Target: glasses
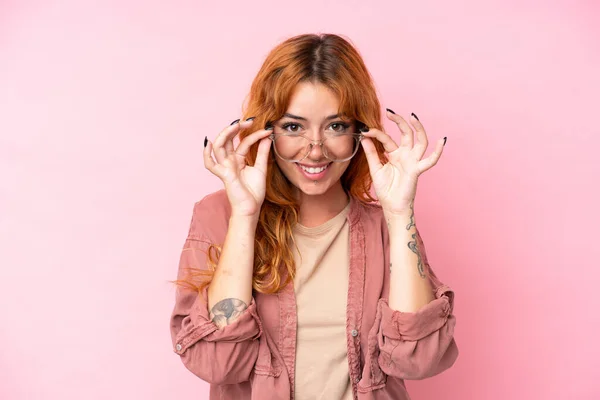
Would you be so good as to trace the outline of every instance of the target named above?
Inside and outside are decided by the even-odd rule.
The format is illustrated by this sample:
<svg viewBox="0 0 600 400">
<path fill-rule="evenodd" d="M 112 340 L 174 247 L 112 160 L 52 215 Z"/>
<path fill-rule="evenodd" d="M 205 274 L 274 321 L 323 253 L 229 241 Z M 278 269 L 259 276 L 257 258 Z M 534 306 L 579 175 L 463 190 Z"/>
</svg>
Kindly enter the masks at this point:
<svg viewBox="0 0 600 400">
<path fill-rule="evenodd" d="M 336 162 L 341 162 L 349 160 L 357 153 L 361 140 L 364 136 L 359 132 L 355 132 L 356 128 L 365 125 L 361 123 L 353 124 L 338 122 L 330 124 L 328 128 L 323 131 L 323 140 L 312 140 L 306 136 L 308 131 L 302 127 L 299 123 L 291 123 L 273 123 L 273 133 L 269 136 L 272 140 L 275 153 L 278 157 L 285 161 L 292 162 L 298 162 L 304 160 L 310 153 L 315 145 L 320 146 L 324 156 L 331 161 Z"/>
</svg>

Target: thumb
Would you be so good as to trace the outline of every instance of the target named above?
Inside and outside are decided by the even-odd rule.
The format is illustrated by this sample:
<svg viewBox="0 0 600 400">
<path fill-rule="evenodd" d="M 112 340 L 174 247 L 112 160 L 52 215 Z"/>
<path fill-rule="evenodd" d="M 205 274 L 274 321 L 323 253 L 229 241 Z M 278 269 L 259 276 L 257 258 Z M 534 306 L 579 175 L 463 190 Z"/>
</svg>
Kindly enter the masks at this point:
<svg viewBox="0 0 600 400">
<path fill-rule="evenodd" d="M 258 147 L 256 161 L 254 166 L 266 175 L 268 161 L 272 140 L 268 137 L 261 139 Z"/>
<path fill-rule="evenodd" d="M 361 141 L 366 158 L 372 175 L 374 175 L 377 171 L 383 167 L 379 158 L 379 155 L 371 138 L 364 137 Z"/>
</svg>

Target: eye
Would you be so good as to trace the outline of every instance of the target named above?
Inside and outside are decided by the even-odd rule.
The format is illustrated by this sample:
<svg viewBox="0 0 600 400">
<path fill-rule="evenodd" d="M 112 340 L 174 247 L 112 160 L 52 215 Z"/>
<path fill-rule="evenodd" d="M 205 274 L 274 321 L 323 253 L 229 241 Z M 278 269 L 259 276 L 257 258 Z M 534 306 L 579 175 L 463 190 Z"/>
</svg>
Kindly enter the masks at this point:
<svg viewBox="0 0 600 400">
<path fill-rule="evenodd" d="M 334 123 L 330 126 L 334 131 L 338 133 L 342 133 L 346 131 L 347 128 L 348 130 L 349 125 L 344 123 L 337 122 L 335 123 Z"/>
<path fill-rule="evenodd" d="M 287 132 L 297 133 L 299 128 L 300 128 L 300 125 L 293 123 L 287 123 L 282 126 L 283 129 L 289 131 Z M 292 129 L 289 129 L 290 128 Z"/>
</svg>

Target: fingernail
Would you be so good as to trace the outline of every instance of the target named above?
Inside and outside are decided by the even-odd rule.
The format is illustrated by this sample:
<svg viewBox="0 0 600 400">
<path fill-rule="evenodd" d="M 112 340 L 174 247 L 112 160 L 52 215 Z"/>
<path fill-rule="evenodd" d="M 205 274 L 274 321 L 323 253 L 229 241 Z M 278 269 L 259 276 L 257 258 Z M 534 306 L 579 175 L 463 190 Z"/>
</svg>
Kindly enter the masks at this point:
<svg viewBox="0 0 600 400">
<path fill-rule="evenodd" d="M 267 130 L 273 130 L 273 127 L 271 123 L 270 122 L 266 122 L 268 123 L 266 124 L 264 129 Z"/>
<path fill-rule="evenodd" d="M 241 119 L 237 119 L 233 121 L 230 125 L 233 125 L 239 122 L 240 120 Z"/>
<path fill-rule="evenodd" d="M 445 146 L 447 138 L 448 137 L 444 137 L 444 146 Z"/>
<path fill-rule="evenodd" d="M 208 142 L 208 140 L 206 136 L 205 135 L 204 143 L 204 147 L 206 147 Z"/>
<path fill-rule="evenodd" d="M 411 114 L 415 119 L 419 120 L 416 114 L 412 113 Z"/>
<path fill-rule="evenodd" d="M 251 118 L 247 118 L 246 121 L 250 121 L 255 119 L 255 117 L 249 117 Z"/>
<path fill-rule="evenodd" d="M 365 132 L 369 132 L 369 127 L 365 124 L 361 124 L 359 128 L 359 131 L 365 133 Z"/>
<path fill-rule="evenodd" d="M 388 108 L 386 108 L 386 110 L 393 114 L 396 114 L 394 111 Z"/>
</svg>

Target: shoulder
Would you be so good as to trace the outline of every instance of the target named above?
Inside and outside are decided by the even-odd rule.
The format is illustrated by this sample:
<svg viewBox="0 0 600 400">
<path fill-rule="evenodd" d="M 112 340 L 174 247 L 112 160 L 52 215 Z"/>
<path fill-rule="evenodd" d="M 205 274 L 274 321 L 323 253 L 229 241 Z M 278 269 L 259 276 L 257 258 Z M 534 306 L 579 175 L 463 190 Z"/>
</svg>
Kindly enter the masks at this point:
<svg viewBox="0 0 600 400">
<path fill-rule="evenodd" d="M 377 203 L 363 203 L 356 200 L 356 209 L 355 218 L 356 222 L 360 222 L 364 230 L 366 235 L 381 234 L 386 226 L 385 221 L 385 217 L 381 205 Z"/>
<path fill-rule="evenodd" d="M 200 200 L 195 203 L 194 208 L 194 212 L 210 211 L 210 214 L 229 214 L 231 210 L 230 204 L 226 192 L 224 188 L 219 190 L 208 194 Z"/>
<path fill-rule="evenodd" d="M 382 207 L 379 203 L 371 202 L 373 203 L 362 203 L 357 201 L 357 205 L 359 209 L 360 218 L 363 222 L 380 223 L 385 219 Z"/>
<path fill-rule="evenodd" d="M 361 203 L 363 211 L 366 215 L 372 216 L 370 217 L 376 216 L 378 217 L 383 216 L 383 210 L 380 204 L 378 203 L 373 202 L 371 203 Z"/>
<path fill-rule="evenodd" d="M 216 241 L 223 241 L 226 233 L 231 209 L 229 201 L 225 190 L 222 189 L 217 191 L 210 193 L 194 204 L 192 218 L 188 235 L 188 239 L 194 239 L 199 240 L 204 238 Z"/>
</svg>

